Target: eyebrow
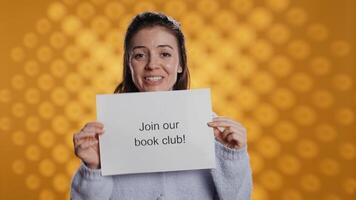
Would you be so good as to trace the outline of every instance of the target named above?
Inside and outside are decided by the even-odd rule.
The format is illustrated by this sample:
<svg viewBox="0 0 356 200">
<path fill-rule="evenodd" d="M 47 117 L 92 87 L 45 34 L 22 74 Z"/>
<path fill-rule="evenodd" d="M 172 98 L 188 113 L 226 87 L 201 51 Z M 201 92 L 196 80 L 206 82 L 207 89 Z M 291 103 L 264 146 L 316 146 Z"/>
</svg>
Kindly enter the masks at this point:
<svg viewBox="0 0 356 200">
<path fill-rule="evenodd" d="M 173 49 L 173 47 L 169 45 L 159 45 L 156 47 L 167 47 L 171 49 Z M 142 48 L 147 48 L 144 46 L 136 46 L 132 48 L 132 50 Z"/>
</svg>

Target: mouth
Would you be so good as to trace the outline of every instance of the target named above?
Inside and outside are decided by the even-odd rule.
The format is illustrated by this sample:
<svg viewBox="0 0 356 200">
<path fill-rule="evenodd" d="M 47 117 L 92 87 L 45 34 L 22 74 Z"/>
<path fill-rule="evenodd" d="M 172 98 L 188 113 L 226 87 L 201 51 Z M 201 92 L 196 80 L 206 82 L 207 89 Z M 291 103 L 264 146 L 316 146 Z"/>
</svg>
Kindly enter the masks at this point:
<svg viewBox="0 0 356 200">
<path fill-rule="evenodd" d="M 163 76 L 149 75 L 151 76 L 146 76 L 144 77 L 144 81 L 146 85 L 154 86 L 158 85 L 162 83 L 164 78 Z"/>
<path fill-rule="evenodd" d="M 147 81 L 153 82 L 157 82 L 163 79 L 163 77 L 161 76 L 147 76 L 143 78 Z"/>
</svg>

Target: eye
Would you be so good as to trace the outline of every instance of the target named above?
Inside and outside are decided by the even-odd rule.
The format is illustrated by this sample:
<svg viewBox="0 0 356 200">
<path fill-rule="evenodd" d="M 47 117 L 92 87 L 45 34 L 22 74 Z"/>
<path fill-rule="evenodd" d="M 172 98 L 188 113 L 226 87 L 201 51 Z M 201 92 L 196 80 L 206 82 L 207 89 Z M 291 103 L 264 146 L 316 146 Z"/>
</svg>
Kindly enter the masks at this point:
<svg viewBox="0 0 356 200">
<path fill-rule="evenodd" d="M 165 57 L 171 57 L 171 54 L 166 52 L 164 52 L 160 54 L 162 55 L 160 56 Z"/>
<path fill-rule="evenodd" d="M 145 57 L 145 54 L 141 53 L 136 53 L 132 56 L 135 57 L 133 58 L 137 60 L 142 59 Z"/>
</svg>

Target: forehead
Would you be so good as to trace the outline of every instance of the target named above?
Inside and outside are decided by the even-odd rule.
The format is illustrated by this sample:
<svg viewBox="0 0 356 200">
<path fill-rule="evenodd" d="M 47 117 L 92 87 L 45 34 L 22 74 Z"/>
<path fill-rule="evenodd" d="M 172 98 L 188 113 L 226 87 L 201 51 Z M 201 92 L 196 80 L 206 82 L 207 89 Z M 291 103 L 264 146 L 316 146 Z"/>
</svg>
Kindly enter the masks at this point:
<svg viewBox="0 0 356 200">
<path fill-rule="evenodd" d="M 137 46 L 146 46 L 148 47 L 162 45 L 171 45 L 172 47 L 176 47 L 178 46 L 176 37 L 175 36 L 170 30 L 164 27 L 160 26 L 154 26 L 152 27 L 146 27 L 140 30 L 132 36 L 131 45 L 132 47 Z"/>
</svg>

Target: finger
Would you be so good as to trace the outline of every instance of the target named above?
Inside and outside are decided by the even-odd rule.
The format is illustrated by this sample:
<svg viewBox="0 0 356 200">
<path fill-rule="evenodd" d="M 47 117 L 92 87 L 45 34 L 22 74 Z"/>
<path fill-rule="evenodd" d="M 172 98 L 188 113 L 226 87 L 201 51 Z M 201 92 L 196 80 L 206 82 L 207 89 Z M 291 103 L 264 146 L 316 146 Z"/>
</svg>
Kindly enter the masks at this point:
<svg viewBox="0 0 356 200">
<path fill-rule="evenodd" d="M 221 134 L 224 140 L 225 140 L 228 135 L 234 132 L 228 127 L 227 127 L 225 128 L 224 129 Z"/>
<path fill-rule="evenodd" d="M 90 122 L 85 125 L 84 128 L 87 127 L 93 127 L 91 126 L 99 128 L 104 128 L 104 127 L 103 123 L 96 121 L 92 121 L 94 122 Z"/>
<path fill-rule="evenodd" d="M 103 131 L 104 129 L 99 127 L 93 126 L 87 126 L 83 128 L 82 131 L 95 131 L 100 132 L 98 131 Z"/>
<path fill-rule="evenodd" d="M 227 117 L 219 116 L 220 117 L 215 117 L 214 116 L 213 121 L 227 121 L 231 123 L 237 125 L 235 126 L 239 126 L 243 127 L 243 125 L 242 124 Z"/>
<path fill-rule="evenodd" d="M 82 150 L 88 149 L 88 148 L 98 144 L 98 140 L 95 140 L 91 141 L 85 142 L 78 146 L 79 149 Z"/>
<path fill-rule="evenodd" d="M 104 131 L 103 130 L 101 131 L 96 131 L 98 132 L 92 131 L 85 131 L 87 132 L 82 131 L 78 134 L 74 137 L 76 137 L 75 140 L 77 141 L 83 138 L 92 137 L 94 137 L 95 139 L 96 135 L 100 135 L 103 134 Z"/>
<path fill-rule="evenodd" d="M 96 138 L 83 138 L 79 140 L 74 144 L 75 148 L 83 144 L 84 143 L 94 141 L 100 141 Z"/>
<path fill-rule="evenodd" d="M 236 125 L 228 121 L 211 121 L 213 122 L 209 122 L 208 125 L 208 126 L 213 127 L 228 127 Z"/>
</svg>

